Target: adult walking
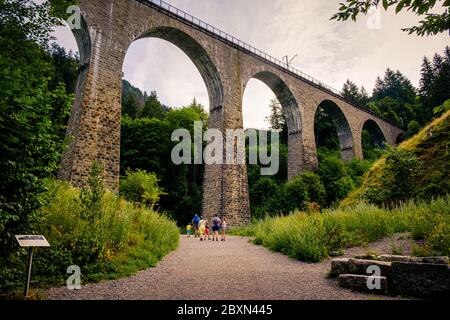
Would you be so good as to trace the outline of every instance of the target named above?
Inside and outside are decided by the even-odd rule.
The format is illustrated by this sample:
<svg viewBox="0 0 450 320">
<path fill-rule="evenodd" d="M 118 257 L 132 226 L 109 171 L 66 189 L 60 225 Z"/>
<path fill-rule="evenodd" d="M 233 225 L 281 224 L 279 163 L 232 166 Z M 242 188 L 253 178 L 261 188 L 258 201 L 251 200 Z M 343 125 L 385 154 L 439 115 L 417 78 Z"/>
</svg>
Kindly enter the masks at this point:
<svg viewBox="0 0 450 320">
<path fill-rule="evenodd" d="M 195 213 L 195 215 L 192 221 L 193 223 L 195 235 L 195 238 L 199 237 L 199 226 L 200 218 L 197 213 L 196 215 Z"/>
<path fill-rule="evenodd" d="M 212 219 L 213 241 L 219 241 L 219 233 L 222 222 L 218 215 L 214 215 L 216 216 Z"/>
<path fill-rule="evenodd" d="M 222 217 L 221 224 L 221 233 L 222 231 L 221 237 L 221 241 L 226 241 L 226 233 L 228 226 L 226 217 Z"/>
</svg>

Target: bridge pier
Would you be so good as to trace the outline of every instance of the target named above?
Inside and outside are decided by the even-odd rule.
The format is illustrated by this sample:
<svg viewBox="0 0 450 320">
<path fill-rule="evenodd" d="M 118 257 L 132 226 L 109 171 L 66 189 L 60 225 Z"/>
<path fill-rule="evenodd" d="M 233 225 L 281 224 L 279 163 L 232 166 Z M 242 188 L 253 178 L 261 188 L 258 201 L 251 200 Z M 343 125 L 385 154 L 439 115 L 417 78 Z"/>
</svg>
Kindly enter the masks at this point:
<svg viewBox="0 0 450 320">
<path fill-rule="evenodd" d="M 245 164 L 231 163 L 227 163 L 226 155 L 227 137 L 226 130 L 230 129 L 234 130 L 243 128 L 242 98 L 243 94 L 240 84 L 241 67 L 239 60 L 239 54 L 235 53 L 228 53 L 220 57 L 221 63 L 217 65 L 218 74 L 224 88 L 223 93 L 223 108 L 213 108 L 210 113 L 209 128 L 213 128 L 221 130 L 224 140 L 223 165 L 206 165 L 204 180 L 202 209 L 204 217 L 210 220 L 217 214 L 222 217 L 226 217 L 230 226 L 240 226 L 249 224 L 251 220 L 248 186 L 247 168 Z M 236 161 L 238 152 L 237 143 L 235 139 L 232 143 L 234 147 L 234 158 Z"/>
<path fill-rule="evenodd" d="M 84 25 L 85 30 L 75 34 L 76 38 L 82 34 L 82 39 L 77 38 L 79 44 L 84 43 L 80 50 L 85 55 L 81 72 L 79 76 L 75 101 L 68 124 L 67 137 L 69 144 L 63 155 L 60 168 L 58 174 L 58 178 L 69 181 L 76 186 L 82 187 L 86 185 L 93 163 L 97 162 L 101 167 L 106 187 L 112 190 L 118 191 L 120 170 L 120 151 L 121 109 L 122 64 L 125 53 L 119 49 L 124 44 L 114 43 L 103 43 L 106 36 L 104 30 Z"/>
</svg>

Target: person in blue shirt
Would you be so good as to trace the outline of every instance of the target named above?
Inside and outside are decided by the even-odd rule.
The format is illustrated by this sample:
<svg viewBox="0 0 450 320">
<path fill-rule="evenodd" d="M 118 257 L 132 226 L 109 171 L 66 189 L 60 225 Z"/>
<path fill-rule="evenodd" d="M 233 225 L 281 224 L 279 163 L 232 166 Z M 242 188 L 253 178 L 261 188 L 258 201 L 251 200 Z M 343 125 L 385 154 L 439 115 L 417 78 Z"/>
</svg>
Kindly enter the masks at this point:
<svg viewBox="0 0 450 320">
<path fill-rule="evenodd" d="M 198 214 L 195 214 L 195 215 L 192 222 L 193 222 L 194 229 L 195 233 L 195 238 L 199 237 L 200 236 L 199 234 L 199 230 L 200 216 L 199 218 Z"/>
</svg>

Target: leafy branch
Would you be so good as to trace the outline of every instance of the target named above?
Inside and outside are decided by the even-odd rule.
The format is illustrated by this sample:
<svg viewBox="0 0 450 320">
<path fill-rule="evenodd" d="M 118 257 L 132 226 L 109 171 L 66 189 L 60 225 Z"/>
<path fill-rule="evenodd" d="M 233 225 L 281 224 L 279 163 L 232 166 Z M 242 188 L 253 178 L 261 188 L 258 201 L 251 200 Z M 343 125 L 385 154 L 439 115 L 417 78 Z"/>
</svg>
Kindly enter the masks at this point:
<svg viewBox="0 0 450 320">
<path fill-rule="evenodd" d="M 355 21 L 360 14 L 367 15 L 371 8 L 377 8 L 381 5 L 386 11 L 391 7 L 395 7 L 395 12 L 397 14 L 406 9 L 408 11 L 412 12 L 418 16 L 424 16 L 424 19 L 420 21 L 418 25 L 407 28 L 403 28 L 402 30 L 411 34 L 415 33 L 419 36 L 430 35 L 435 35 L 450 30 L 450 13 L 449 15 L 450 0 L 365 0 L 361 1 L 355 0 L 346 0 L 346 3 L 340 3 L 339 11 L 331 17 L 331 20 L 344 21 L 351 20 Z M 430 12 L 437 6 L 445 10 L 443 13 L 438 14 Z"/>
</svg>

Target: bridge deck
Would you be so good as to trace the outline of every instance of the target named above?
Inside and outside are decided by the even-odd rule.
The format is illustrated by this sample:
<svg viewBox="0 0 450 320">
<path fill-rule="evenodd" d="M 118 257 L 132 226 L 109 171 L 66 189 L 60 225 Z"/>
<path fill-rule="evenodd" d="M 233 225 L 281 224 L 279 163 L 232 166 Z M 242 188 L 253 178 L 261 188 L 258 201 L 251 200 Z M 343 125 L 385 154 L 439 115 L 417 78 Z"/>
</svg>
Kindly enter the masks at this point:
<svg viewBox="0 0 450 320">
<path fill-rule="evenodd" d="M 264 61 L 264 62 L 273 66 L 288 74 L 297 78 L 344 101 L 351 105 L 384 121 L 398 128 L 403 129 L 400 125 L 389 119 L 385 118 L 362 106 L 356 104 L 342 96 L 339 91 L 307 74 L 264 52 L 209 24 L 161 0 L 135 0 L 153 8 L 208 35 L 233 47 L 245 53 L 253 56 Z"/>
</svg>

